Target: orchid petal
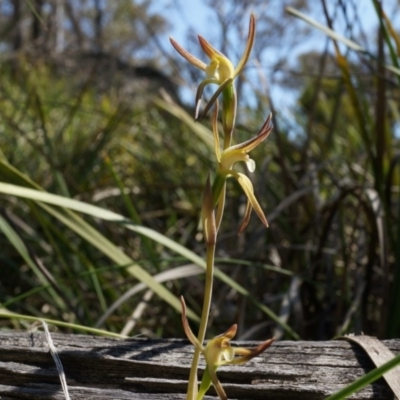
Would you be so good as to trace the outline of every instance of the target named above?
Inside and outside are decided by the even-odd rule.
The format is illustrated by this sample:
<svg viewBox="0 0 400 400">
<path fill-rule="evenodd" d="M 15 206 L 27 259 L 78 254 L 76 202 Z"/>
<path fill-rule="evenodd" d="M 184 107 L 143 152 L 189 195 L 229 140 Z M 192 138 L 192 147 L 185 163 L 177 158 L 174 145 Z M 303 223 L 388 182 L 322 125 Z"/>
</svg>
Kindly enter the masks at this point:
<svg viewBox="0 0 400 400">
<path fill-rule="evenodd" d="M 234 77 L 236 77 L 242 70 L 244 66 L 247 62 L 249 58 L 254 42 L 255 36 L 255 17 L 253 13 L 252 13 L 250 17 L 249 29 L 248 33 L 248 37 L 245 50 L 238 64 L 235 69 Z"/>
<path fill-rule="evenodd" d="M 229 328 L 222 334 L 218 336 L 216 337 L 218 338 L 225 338 L 229 340 L 230 340 L 236 335 L 237 329 L 237 324 L 234 324 Z"/>
<path fill-rule="evenodd" d="M 184 58 L 191 64 L 196 67 L 204 71 L 206 70 L 207 65 L 196 57 L 191 54 L 178 44 L 174 39 L 170 37 L 170 41 L 173 46 L 180 55 Z"/>
<path fill-rule="evenodd" d="M 206 86 L 210 84 L 219 84 L 218 80 L 214 78 L 207 78 L 202 81 L 199 85 L 196 92 L 195 105 L 196 105 L 195 110 L 195 120 L 198 120 L 198 116 L 201 102 L 202 95 Z"/>
<path fill-rule="evenodd" d="M 243 174 L 239 173 L 235 171 L 231 171 L 231 173 L 238 181 L 238 182 L 244 191 L 251 205 L 259 217 L 263 224 L 267 227 L 268 227 L 268 223 L 263 211 L 256 198 L 254 195 L 253 190 L 253 186 L 249 178 Z"/>
<path fill-rule="evenodd" d="M 201 121 L 206 115 L 221 93 L 229 84 L 232 84 L 233 80 L 232 78 L 229 78 L 222 82 L 216 91 L 208 102 L 200 117 L 194 119 L 198 120 L 196 121 Z M 216 82 L 211 82 L 214 83 Z"/>
<path fill-rule="evenodd" d="M 243 357 L 238 357 L 232 360 L 229 364 L 233 365 L 236 364 L 242 364 L 257 356 L 266 350 L 275 341 L 275 337 L 262 343 L 257 347 L 253 349 L 239 348 L 235 348 L 235 353 L 236 355 L 240 355 Z"/>
<path fill-rule="evenodd" d="M 244 216 L 240 225 L 238 232 L 239 236 L 244 231 L 248 224 L 250 220 L 252 209 L 252 207 L 250 201 L 248 200 L 247 202 L 245 211 Z"/>
<path fill-rule="evenodd" d="M 263 141 L 267 138 L 271 131 L 273 127 L 271 123 L 272 114 L 269 114 L 268 118 L 266 120 L 260 130 L 256 136 L 244 142 L 230 147 L 229 150 L 242 150 L 247 153 L 254 149 L 256 147 Z"/>
<path fill-rule="evenodd" d="M 219 56 L 220 57 L 228 58 L 225 56 L 211 45 L 209 42 L 200 35 L 198 35 L 198 39 L 201 47 L 202 47 L 203 50 L 210 59 L 212 59 Z"/>
</svg>

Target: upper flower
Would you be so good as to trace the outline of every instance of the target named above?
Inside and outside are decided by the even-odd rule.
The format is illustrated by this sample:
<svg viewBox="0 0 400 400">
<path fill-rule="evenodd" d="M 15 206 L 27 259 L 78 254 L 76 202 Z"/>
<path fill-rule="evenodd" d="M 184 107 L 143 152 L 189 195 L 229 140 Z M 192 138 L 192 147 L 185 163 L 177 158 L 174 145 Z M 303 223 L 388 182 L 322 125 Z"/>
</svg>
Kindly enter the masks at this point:
<svg viewBox="0 0 400 400">
<path fill-rule="evenodd" d="M 210 60 L 208 65 L 185 50 L 172 38 L 170 38 L 171 43 L 181 56 L 183 57 L 193 65 L 206 73 L 206 77 L 199 85 L 196 96 L 196 108 L 195 119 L 201 119 L 205 116 L 220 94 L 226 89 L 233 91 L 230 96 L 233 96 L 231 108 L 235 108 L 234 115 L 236 112 L 236 99 L 232 83 L 236 76 L 240 73 L 247 62 L 254 42 L 255 34 L 255 16 L 251 14 L 250 19 L 247 43 L 243 54 L 239 62 L 235 68 L 230 60 L 216 49 L 200 35 L 198 37 L 200 45 Z M 206 85 L 214 83 L 218 85 L 218 88 L 207 104 L 200 118 L 198 117 L 201 97 Z M 229 117 L 234 119 L 235 115 Z"/>
<path fill-rule="evenodd" d="M 232 325 L 227 331 L 222 334 L 217 336 L 209 341 L 205 347 L 201 344 L 191 330 L 186 315 L 186 306 L 183 297 L 181 297 L 182 313 L 182 321 L 185 333 L 191 343 L 198 348 L 205 358 L 206 366 L 198 394 L 197 399 L 201 400 L 206 393 L 212 382 L 221 400 L 227 399 L 225 392 L 216 374 L 217 368 L 223 365 L 231 365 L 244 363 L 257 356 L 267 349 L 272 344 L 275 339 L 273 338 L 261 343 L 258 347 L 251 349 L 231 346 L 230 341 L 235 335 L 237 330 L 237 324 Z"/>
</svg>

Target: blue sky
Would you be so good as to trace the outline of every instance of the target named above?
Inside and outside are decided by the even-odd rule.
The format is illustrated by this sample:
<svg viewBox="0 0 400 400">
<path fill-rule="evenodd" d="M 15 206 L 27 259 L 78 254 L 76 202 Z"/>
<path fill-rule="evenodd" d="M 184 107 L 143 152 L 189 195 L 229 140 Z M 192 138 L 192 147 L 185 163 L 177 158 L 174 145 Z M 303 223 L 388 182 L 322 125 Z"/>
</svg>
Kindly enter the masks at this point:
<svg viewBox="0 0 400 400">
<path fill-rule="evenodd" d="M 170 30 L 159 38 L 164 49 L 172 54 L 174 54 L 168 39 L 170 35 L 185 47 L 187 44 L 188 32 L 198 33 L 212 41 L 214 37 L 218 37 L 219 26 L 213 13 L 203 0 L 157 0 L 153 6 L 153 10 L 164 15 L 171 25 Z M 287 56 L 293 68 L 296 69 L 296 59 L 299 54 L 312 50 L 322 51 L 327 43 L 326 35 L 314 28 L 311 35 L 307 41 L 297 44 L 295 49 L 287 49 Z M 353 3 L 357 5 L 358 13 L 362 18 L 361 22 L 355 19 L 354 26 L 373 36 L 377 21 L 371 0 L 359 0 Z M 295 102 L 295 94 L 272 83 L 269 88 L 277 106 L 289 113 Z M 274 60 L 285 51 L 277 45 L 265 50 L 261 68 L 269 81 L 273 63 L 269 60 Z M 306 14 L 325 25 L 327 25 L 319 2 L 310 2 L 314 7 Z M 394 21 L 395 26 L 399 26 L 399 16 L 390 12 L 391 6 L 397 0 L 385 0 L 384 5 L 386 10 Z M 340 24 L 340 18 L 338 23 L 335 19 L 335 29 L 344 34 L 348 33 L 345 24 Z M 184 100 L 188 101 L 192 98 L 193 94 L 190 90 L 184 90 Z M 327 0 L 331 15 L 334 13 L 333 7 L 338 2 L 331 0 Z M 242 44 L 234 42 L 230 44 L 241 49 Z M 347 9 L 350 20 L 352 17 L 351 5 Z M 371 48 L 375 43 L 360 43 Z M 250 78 L 257 79 L 257 74 L 253 73 Z M 249 66 L 254 66 L 250 59 Z M 306 22 L 301 22 L 305 27 Z M 179 57 L 175 52 L 175 57 Z"/>
</svg>

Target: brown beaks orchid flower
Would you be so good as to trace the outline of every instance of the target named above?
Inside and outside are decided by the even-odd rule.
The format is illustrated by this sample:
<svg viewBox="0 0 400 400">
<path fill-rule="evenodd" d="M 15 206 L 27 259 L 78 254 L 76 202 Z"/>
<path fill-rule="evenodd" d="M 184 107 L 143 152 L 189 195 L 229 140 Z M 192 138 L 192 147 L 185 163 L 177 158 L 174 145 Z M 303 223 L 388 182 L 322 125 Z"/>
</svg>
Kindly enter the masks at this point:
<svg viewBox="0 0 400 400">
<path fill-rule="evenodd" d="M 237 329 L 237 324 L 232 325 L 227 331 L 222 334 L 217 336 L 209 341 L 205 347 L 201 344 L 191 330 L 186 315 L 186 306 L 183 297 L 181 297 L 182 313 L 182 322 L 186 336 L 193 345 L 198 348 L 205 358 L 206 366 L 198 394 L 196 400 L 202 400 L 212 383 L 220 399 L 224 400 L 228 399 L 222 386 L 216 374 L 217 368 L 224 365 L 230 365 L 243 364 L 262 353 L 272 344 L 275 339 L 273 338 L 261 343 L 258 347 L 251 349 L 231 346 L 230 341 L 235 336 Z"/>
<path fill-rule="evenodd" d="M 215 102 L 221 93 L 223 93 L 223 119 L 224 129 L 229 137 L 235 122 L 237 101 L 233 81 L 243 69 L 248 60 L 254 42 L 255 34 L 255 18 L 252 13 L 250 19 L 247 43 L 243 55 L 235 68 L 232 63 L 227 57 L 217 50 L 205 39 L 199 35 L 198 38 L 201 47 L 210 60 L 208 65 L 191 54 L 183 48 L 172 38 L 170 38 L 171 43 L 181 56 L 185 58 L 189 63 L 202 70 L 206 73 L 205 79 L 199 84 L 196 95 L 196 104 L 195 119 L 201 121 Z M 215 84 L 219 86 L 206 105 L 203 112 L 199 117 L 199 112 L 202 95 L 206 86 L 210 84 Z"/>
<path fill-rule="evenodd" d="M 268 227 L 268 223 L 263 211 L 254 194 L 253 186 L 249 178 L 245 175 L 232 169 L 235 163 L 241 161 L 245 162 L 249 171 L 254 173 L 255 167 L 255 161 L 249 157 L 248 153 L 259 145 L 263 141 L 267 138 L 272 129 L 272 125 L 271 121 L 272 115 L 270 114 L 258 134 L 254 137 L 242 143 L 227 148 L 221 152 L 220 148 L 217 117 L 216 110 L 213 115 L 213 119 L 212 123 L 214 136 L 215 152 L 219 164 L 216 178 L 213 186 L 214 202 L 217 203 L 219 199 L 221 189 L 226 179 L 232 176 L 236 179 L 244 191 L 247 198 L 247 204 L 243 220 L 239 229 L 239 233 L 243 232 L 249 221 L 253 208 L 264 225 Z"/>
</svg>

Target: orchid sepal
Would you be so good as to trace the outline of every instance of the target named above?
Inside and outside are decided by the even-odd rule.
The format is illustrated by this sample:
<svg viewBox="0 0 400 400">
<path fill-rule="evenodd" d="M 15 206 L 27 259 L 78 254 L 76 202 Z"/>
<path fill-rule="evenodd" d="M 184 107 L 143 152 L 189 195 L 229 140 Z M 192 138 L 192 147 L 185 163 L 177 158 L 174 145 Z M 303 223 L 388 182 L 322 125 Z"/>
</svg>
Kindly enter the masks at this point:
<svg viewBox="0 0 400 400">
<path fill-rule="evenodd" d="M 233 151 L 238 150 L 247 153 L 251 151 L 256 148 L 259 144 L 267 138 L 272 130 L 272 124 L 271 122 L 272 118 L 272 114 L 269 114 L 266 120 L 259 131 L 257 135 L 242 143 L 235 145 L 231 146 L 223 152 L 228 153 L 229 151 Z"/>
<path fill-rule="evenodd" d="M 202 61 L 196 57 L 194 56 L 177 43 L 172 37 L 169 37 L 170 41 L 172 45 L 179 54 L 184 58 L 191 64 L 196 67 L 204 71 L 206 70 L 207 64 L 206 64 Z"/>
<path fill-rule="evenodd" d="M 256 23 L 254 13 L 252 13 L 250 17 L 249 28 L 248 33 L 248 37 L 245 50 L 240 60 L 235 69 L 235 76 L 236 76 L 241 72 L 248 60 L 254 43 L 255 37 L 255 33 Z"/>
</svg>

